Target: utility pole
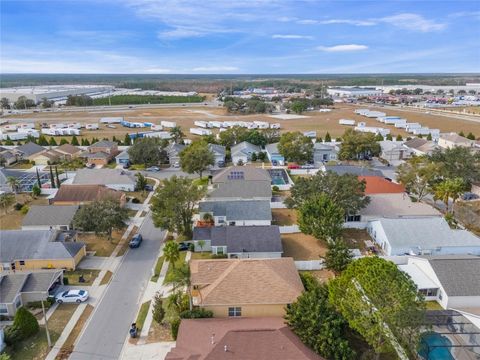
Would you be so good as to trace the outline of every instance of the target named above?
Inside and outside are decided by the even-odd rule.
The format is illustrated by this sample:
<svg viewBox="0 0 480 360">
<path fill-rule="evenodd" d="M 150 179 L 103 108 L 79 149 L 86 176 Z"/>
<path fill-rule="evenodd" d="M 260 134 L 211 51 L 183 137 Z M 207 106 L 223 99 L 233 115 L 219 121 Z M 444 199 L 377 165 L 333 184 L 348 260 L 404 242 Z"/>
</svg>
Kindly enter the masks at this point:
<svg viewBox="0 0 480 360">
<path fill-rule="evenodd" d="M 48 323 L 47 316 L 45 310 L 44 302 L 45 301 L 41 300 L 42 309 L 45 321 L 45 326 L 47 338 L 48 347 L 50 348 L 52 347 L 51 340 L 48 327 Z"/>
</svg>

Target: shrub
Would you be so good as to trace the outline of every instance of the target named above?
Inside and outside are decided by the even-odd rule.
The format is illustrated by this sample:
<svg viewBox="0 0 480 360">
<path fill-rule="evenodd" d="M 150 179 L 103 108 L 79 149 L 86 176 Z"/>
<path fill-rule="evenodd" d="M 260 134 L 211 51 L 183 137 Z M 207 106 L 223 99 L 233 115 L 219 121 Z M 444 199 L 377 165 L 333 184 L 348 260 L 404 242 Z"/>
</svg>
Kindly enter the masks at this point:
<svg viewBox="0 0 480 360">
<path fill-rule="evenodd" d="M 205 318 L 209 318 L 213 317 L 213 312 L 209 310 L 206 310 L 202 308 L 198 308 L 200 309 L 187 310 L 180 313 L 180 318 L 185 319 Z"/>
<path fill-rule="evenodd" d="M 69 279 L 66 277 L 64 277 L 63 280 L 63 284 L 65 285 L 69 285 Z"/>
<path fill-rule="evenodd" d="M 13 327 L 19 328 L 22 338 L 26 339 L 39 331 L 39 325 L 37 320 L 32 313 L 31 313 L 24 307 L 20 307 L 17 311 L 14 318 Z"/>
<path fill-rule="evenodd" d="M 165 311 L 163 308 L 163 300 L 160 295 L 160 294 L 157 293 L 154 298 L 154 303 L 152 311 L 153 318 L 156 322 L 160 324 L 163 320 L 165 315 Z"/>
<path fill-rule="evenodd" d="M 16 211 L 20 211 L 22 209 L 23 205 L 24 204 L 18 203 L 17 202 L 14 206 L 14 208 Z"/>
<path fill-rule="evenodd" d="M 1 355 L 0 353 L 0 360 L 11 360 L 11 356 L 10 355 L 6 353 L 2 353 Z"/>
<path fill-rule="evenodd" d="M 27 205 L 23 205 L 20 211 L 21 211 L 21 213 L 25 215 L 26 214 L 27 214 L 29 210 L 29 206 Z"/>
<path fill-rule="evenodd" d="M 195 247 L 193 243 L 189 243 L 188 246 L 189 251 L 194 252 Z"/>
<path fill-rule="evenodd" d="M 178 339 L 177 338 L 179 328 L 181 320 L 179 319 L 174 319 L 170 324 L 171 330 L 171 334 L 174 340 Z"/>
<path fill-rule="evenodd" d="M 22 334 L 19 328 L 14 326 L 7 326 L 4 331 L 4 339 L 6 344 L 10 346 L 13 346 L 23 340 L 22 335 Z"/>
<path fill-rule="evenodd" d="M 275 184 L 272 188 L 272 191 L 275 192 L 279 192 L 280 190 L 278 186 L 276 185 Z"/>
<path fill-rule="evenodd" d="M 214 259 L 222 259 L 227 258 L 227 255 L 225 254 L 212 254 L 211 258 Z"/>
<path fill-rule="evenodd" d="M 134 197 L 132 200 L 132 204 L 133 203 L 137 204 L 141 202 L 140 201 L 138 198 Z"/>
</svg>

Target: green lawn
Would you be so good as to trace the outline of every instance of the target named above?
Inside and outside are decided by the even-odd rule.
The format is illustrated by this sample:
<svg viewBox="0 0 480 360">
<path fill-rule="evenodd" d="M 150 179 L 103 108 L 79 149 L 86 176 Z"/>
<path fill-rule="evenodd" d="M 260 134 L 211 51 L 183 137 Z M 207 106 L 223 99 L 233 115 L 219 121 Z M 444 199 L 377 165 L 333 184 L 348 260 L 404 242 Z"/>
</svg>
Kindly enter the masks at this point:
<svg viewBox="0 0 480 360">
<path fill-rule="evenodd" d="M 208 177 L 203 177 L 205 178 L 199 178 L 194 180 L 193 183 L 194 184 L 198 186 L 207 186 L 209 181 Z"/>
<path fill-rule="evenodd" d="M 143 303 L 137 316 L 136 323 L 137 328 L 140 330 L 141 330 L 143 326 L 148 313 L 149 308 L 151 301 L 146 301 L 148 302 Z"/>
<path fill-rule="evenodd" d="M 202 252 L 204 253 L 199 252 L 195 252 L 193 253 L 192 254 L 191 259 L 205 260 L 206 259 L 212 259 L 212 254 L 209 252 Z"/>
<path fill-rule="evenodd" d="M 133 171 L 134 170 L 145 170 L 145 168 L 146 168 L 144 164 L 132 164 L 130 169 Z"/>
<path fill-rule="evenodd" d="M 165 283 L 172 281 L 174 272 L 173 271 L 174 268 L 170 262 L 165 278 Z M 186 253 L 186 251 L 182 251 L 184 252 L 180 252 L 180 256 L 178 260 L 175 263 L 175 268 L 177 268 L 181 266 L 185 261 Z"/>
<path fill-rule="evenodd" d="M 14 352 L 11 348 L 6 350 L 11 356 L 11 360 L 40 360 L 45 358 L 49 351 L 45 329 L 42 325 L 39 332 L 33 336 L 17 345 L 17 346 Z M 60 304 L 58 307 L 50 318 L 48 322 L 49 329 L 52 345 L 57 341 L 66 325 L 70 319 L 77 306 L 76 304 Z"/>
<path fill-rule="evenodd" d="M 115 161 L 113 161 L 109 163 L 105 165 L 104 164 L 104 168 L 107 168 L 112 169 L 116 168 L 117 165 Z"/>
<path fill-rule="evenodd" d="M 160 256 L 162 257 L 159 257 L 156 263 L 154 271 L 154 275 L 152 276 L 151 281 L 156 282 L 157 282 L 164 262 L 164 256 Z"/>
<path fill-rule="evenodd" d="M 64 278 L 68 278 L 69 284 L 70 285 L 91 285 L 93 282 L 97 277 L 100 271 L 101 270 L 82 269 L 78 269 L 74 271 L 65 271 L 64 274 Z M 85 282 L 81 284 L 78 280 L 80 275 L 84 275 Z"/>
<path fill-rule="evenodd" d="M 426 309 L 429 310 L 443 310 L 443 309 L 439 303 L 435 301 L 426 301 Z"/>
</svg>

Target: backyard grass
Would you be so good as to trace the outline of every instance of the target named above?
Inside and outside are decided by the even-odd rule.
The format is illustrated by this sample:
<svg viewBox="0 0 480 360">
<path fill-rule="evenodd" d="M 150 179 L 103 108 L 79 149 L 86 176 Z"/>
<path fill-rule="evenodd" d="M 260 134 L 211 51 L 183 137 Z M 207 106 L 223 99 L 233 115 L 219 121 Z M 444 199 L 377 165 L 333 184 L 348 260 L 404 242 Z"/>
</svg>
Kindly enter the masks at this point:
<svg viewBox="0 0 480 360">
<path fill-rule="evenodd" d="M 130 168 L 132 170 L 145 170 L 145 165 L 143 164 L 132 164 Z"/>
<path fill-rule="evenodd" d="M 105 168 L 113 169 L 116 168 L 117 165 L 115 161 L 113 161 L 103 166 Z"/>
<path fill-rule="evenodd" d="M 284 253 L 283 254 L 284 257 L 292 257 L 296 260 L 312 260 L 319 259 L 325 256 L 327 250 L 327 246 L 325 242 L 319 240 L 312 236 L 301 233 L 295 233 L 293 234 L 282 234 L 281 236 Z"/>
<path fill-rule="evenodd" d="M 7 214 L 3 209 L 0 213 L 0 230 L 12 230 L 21 228 L 22 222 L 26 214 L 24 214 L 20 211 L 15 210 L 13 205 L 7 210 Z M 26 193 L 16 194 L 16 199 L 14 203 L 26 204 L 27 206 L 36 205 L 48 205 L 48 201 L 45 196 L 34 198 L 29 194 Z"/>
<path fill-rule="evenodd" d="M 29 169 L 33 167 L 33 164 L 31 163 L 18 162 L 11 166 L 8 167 L 11 169 Z"/>
<path fill-rule="evenodd" d="M 300 273 L 308 273 L 314 276 L 318 281 L 322 283 L 326 282 L 335 277 L 334 273 L 332 271 L 325 269 L 321 269 L 323 270 L 305 271 L 300 271 Z"/>
<path fill-rule="evenodd" d="M 355 249 L 359 249 L 363 253 L 366 251 L 365 240 L 373 241 L 371 237 L 365 229 L 344 229 L 342 233 L 343 237 L 349 248 Z"/>
<path fill-rule="evenodd" d="M 438 302 L 434 301 L 426 301 L 426 309 L 429 310 L 444 310 Z"/>
<path fill-rule="evenodd" d="M 146 191 L 135 191 L 131 192 L 125 192 L 126 196 L 132 198 L 136 198 L 142 203 L 144 202 L 148 195 L 148 192 Z"/>
<path fill-rule="evenodd" d="M 107 270 L 107 271 L 102 279 L 100 283 L 100 285 L 105 285 L 109 283 L 113 275 L 113 273 L 111 271 Z"/>
<path fill-rule="evenodd" d="M 154 270 L 154 274 L 151 279 L 151 281 L 156 282 L 157 282 L 164 262 L 164 256 L 160 256 L 157 260 Z"/>
<path fill-rule="evenodd" d="M 95 252 L 95 256 L 99 256 L 106 257 L 110 256 L 115 248 L 119 243 L 123 235 L 124 231 L 120 230 L 121 231 L 114 231 L 112 234 L 112 239 L 110 240 L 105 236 L 96 235 L 93 233 L 79 233 L 77 236 L 78 241 L 86 243 L 88 253 L 89 252 Z"/>
<path fill-rule="evenodd" d="M 45 328 L 42 325 L 39 332 L 30 338 L 25 340 L 18 344 L 16 350 L 11 352 L 11 360 L 40 360 L 45 358 L 50 350 L 48 346 Z M 77 306 L 76 304 L 61 304 L 56 309 L 48 321 L 48 324 L 52 345 L 57 341 L 66 325 L 70 319 Z"/>
<path fill-rule="evenodd" d="M 173 268 L 172 263 L 170 263 L 165 277 L 165 283 L 171 282 L 173 280 L 174 270 L 173 272 L 174 266 Z M 185 261 L 186 253 L 186 251 L 182 251 L 184 252 L 180 252 L 180 256 L 178 260 L 175 263 L 175 268 L 177 268 L 181 266 Z"/>
<path fill-rule="evenodd" d="M 293 209 L 272 209 L 272 223 L 279 226 L 286 226 L 293 225 L 297 223 L 297 214 L 295 210 Z"/>
<path fill-rule="evenodd" d="M 97 278 L 100 272 L 100 270 L 85 269 L 77 269 L 74 271 L 65 271 L 64 274 L 64 278 L 68 278 L 68 284 L 71 285 L 84 285 L 88 286 L 92 285 L 93 281 Z M 79 275 L 83 275 L 85 282 L 81 283 L 79 281 Z"/>
<path fill-rule="evenodd" d="M 64 360 L 68 359 L 70 355 L 73 351 L 74 345 L 76 341 L 86 322 L 90 316 L 94 308 L 92 305 L 88 304 L 79 318 L 77 322 L 59 352 L 55 359 L 56 360 Z M 61 304 L 64 305 L 66 304 Z"/>
<path fill-rule="evenodd" d="M 136 325 L 140 332 L 144 324 L 145 320 L 147 316 L 151 301 L 151 300 L 148 301 L 142 304 L 136 319 Z"/>
<path fill-rule="evenodd" d="M 212 254 L 210 252 L 206 252 L 200 253 L 202 252 L 193 252 L 191 258 L 192 259 L 200 259 L 198 260 L 212 259 Z"/>
</svg>

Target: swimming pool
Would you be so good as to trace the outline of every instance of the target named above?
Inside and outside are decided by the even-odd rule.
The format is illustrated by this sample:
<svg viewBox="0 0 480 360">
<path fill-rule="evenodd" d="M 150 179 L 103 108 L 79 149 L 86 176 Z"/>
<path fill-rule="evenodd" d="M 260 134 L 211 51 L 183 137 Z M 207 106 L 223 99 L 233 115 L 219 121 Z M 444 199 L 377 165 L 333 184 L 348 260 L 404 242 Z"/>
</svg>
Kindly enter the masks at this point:
<svg viewBox="0 0 480 360">
<path fill-rule="evenodd" d="M 449 349 L 452 344 L 448 338 L 437 333 L 425 333 L 421 338 L 419 351 L 418 352 L 421 357 L 426 360 L 455 360 L 451 353 Z"/>
<path fill-rule="evenodd" d="M 288 178 L 287 174 L 284 169 L 268 169 L 268 171 L 272 180 L 271 179 L 271 184 L 274 185 L 283 185 L 288 184 Z"/>
</svg>

